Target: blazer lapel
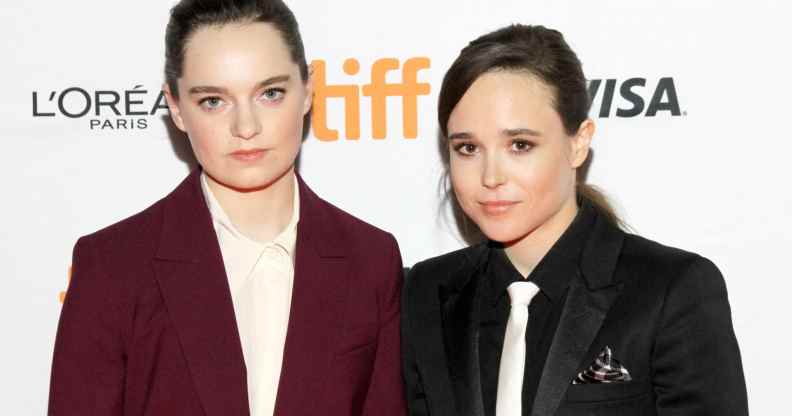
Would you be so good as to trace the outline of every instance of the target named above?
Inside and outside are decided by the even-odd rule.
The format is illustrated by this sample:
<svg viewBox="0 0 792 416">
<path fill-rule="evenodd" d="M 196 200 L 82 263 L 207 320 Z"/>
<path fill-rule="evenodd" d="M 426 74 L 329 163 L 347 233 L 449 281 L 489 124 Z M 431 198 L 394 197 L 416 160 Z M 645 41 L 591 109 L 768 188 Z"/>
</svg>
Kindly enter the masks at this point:
<svg viewBox="0 0 792 416">
<path fill-rule="evenodd" d="M 439 298 L 441 306 L 444 351 L 446 357 L 451 384 L 456 404 L 456 414 L 469 416 L 480 416 L 484 415 L 481 387 L 479 360 L 479 286 L 482 279 L 478 278 L 485 263 L 486 254 L 485 245 L 483 244 L 473 250 L 469 263 L 474 267 L 465 267 L 445 285 L 439 288 Z"/>
<path fill-rule="evenodd" d="M 578 276 L 570 281 L 569 292 L 544 367 L 531 414 L 535 416 L 554 415 L 569 386 L 598 332 L 612 304 L 621 291 L 621 285 L 613 281 L 613 276 L 623 240 L 623 232 L 609 223 L 601 216 L 597 216 L 595 224 L 583 250 Z"/>
<path fill-rule="evenodd" d="M 153 265 L 157 280 L 171 319 L 178 335 L 198 396 L 207 416 L 236 415 L 242 416 L 249 414 L 246 381 L 246 371 L 227 279 L 219 246 L 207 207 L 200 186 L 200 170 L 195 170 L 164 202 L 164 216 L 159 247 Z"/>
<path fill-rule="evenodd" d="M 322 414 L 322 410 L 314 407 L 321 401 L 310 399 L 323 395 L 326 371 L 333 358 L 333 346 L 339 333 L 339 324 L 343 319 L 343 310 L 347 294 L 346 276 L 347 268 L 347 241 L 345 231 L 337 227 L 329 205 L 314 194 L 299 177 L 300 217 L 297 229 L 295 272 L 290 315 L 284 352 L 283 364 L 276 402 L 275 415 L 307 415 Z"/>
</svg>

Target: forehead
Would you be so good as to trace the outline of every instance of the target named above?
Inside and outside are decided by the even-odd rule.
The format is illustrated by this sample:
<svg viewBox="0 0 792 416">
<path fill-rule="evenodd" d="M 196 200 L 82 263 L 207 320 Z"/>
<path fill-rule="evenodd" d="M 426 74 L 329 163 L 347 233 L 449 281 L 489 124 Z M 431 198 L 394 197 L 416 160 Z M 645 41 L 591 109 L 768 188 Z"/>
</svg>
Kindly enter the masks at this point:
<svg viewBox="0 0 792 416">
<path fill-rule="evenodd" d="M 253 22 L 206 26 L 196 30 L 186 44 L 182 77 L 185 81 L 209 82 L 221 84 L 252 79 L 257 81 L 274 75 L 298 73 L 299 69 L 292 61 L 289 51 L 281 35 L 272 25 L 267 23 Z"/>
<path fill-rule="evenodd" d="M 459 131 L 482 132 L 488 129 L 496 130 L 518 128 L 529 128 L 542 131 L 556 127 L 562 123 L 554 107 L 554 90 L 535 75 L 519 71 L 498 70 L 485 73 L 474 81 L 451 112 L 448 123 L 449 134 Z"/>
</svg>

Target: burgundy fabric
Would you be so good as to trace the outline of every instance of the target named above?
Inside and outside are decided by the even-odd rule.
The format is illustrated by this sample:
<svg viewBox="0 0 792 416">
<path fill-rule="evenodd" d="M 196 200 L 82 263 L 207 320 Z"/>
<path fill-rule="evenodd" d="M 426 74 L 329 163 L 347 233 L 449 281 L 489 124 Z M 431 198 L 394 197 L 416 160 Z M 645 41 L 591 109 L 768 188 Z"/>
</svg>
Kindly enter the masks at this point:
<svg viewBox="0 0 792 416">
<path fill-rule="evenodd" d="M 72 279 L 61 314 L 54 350 L 49 402 L 49 415 L 179 415 L 238 416 L 249 415 L 245 366 L 221 253 L 200 187 L 200 169 L 191 173 L 171 194 L 139 214 L 80 239 L 75 246 Z M 275 415 L 405 415 L 400 359 L 399 310 L 402 270 L 398 246 L 392 236 L 341 211 L 315 195 L 299 178 L 300 204 L 293 295 Z"/>
</svg>

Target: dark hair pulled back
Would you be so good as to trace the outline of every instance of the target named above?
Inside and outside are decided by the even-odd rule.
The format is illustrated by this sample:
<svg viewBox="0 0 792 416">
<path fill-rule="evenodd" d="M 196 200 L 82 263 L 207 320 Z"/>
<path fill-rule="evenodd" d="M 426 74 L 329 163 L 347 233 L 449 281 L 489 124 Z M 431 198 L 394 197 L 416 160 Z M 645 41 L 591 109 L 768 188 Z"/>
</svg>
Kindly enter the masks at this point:
<svg viewBox="0 0 792 416">
<path fill-rule="evenodd" d="M 554 99 L 553 106 L 560 117 L 566 133 L 570 136 L 576 134 L 580 126 L 588 117 L 591 101 L 581 63 L 560 32 L 543 26 L 514 24 L 486 34 L 472 41 L 462 50 L 445 75 L 439 95 L 438 118 L 441 132 L 439 145 L 447 173 L 449 165 L 447 124 L 452 111 L 472 84 L 485 73 L 500 70 L 523 72 L 536 77 L 552 90 Z M 579 179 L 577 186 L 577 197 L 587 201 L 613 224 L 623 224 L 606 198 L 599 190 Z"/>
</svg>

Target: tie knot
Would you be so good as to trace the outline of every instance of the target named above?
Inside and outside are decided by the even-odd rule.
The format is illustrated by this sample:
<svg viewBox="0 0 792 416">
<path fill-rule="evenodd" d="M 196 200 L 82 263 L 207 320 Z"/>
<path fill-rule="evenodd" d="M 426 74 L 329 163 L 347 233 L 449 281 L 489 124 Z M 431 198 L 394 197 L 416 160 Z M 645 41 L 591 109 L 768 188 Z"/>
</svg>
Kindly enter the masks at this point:
<svg viewBox="0 0 792 416">
<path fill-rule="evenodd" d="M 538 286 L 532 282 L 527 281 L 523 282 L 515 282 L 509 285 L 507 289 L 511 302 L 511 306 L 519 306 L 517 305 L 525 306 L 529 305 L 532 299 L 540 290 Z"/>
</svg>

